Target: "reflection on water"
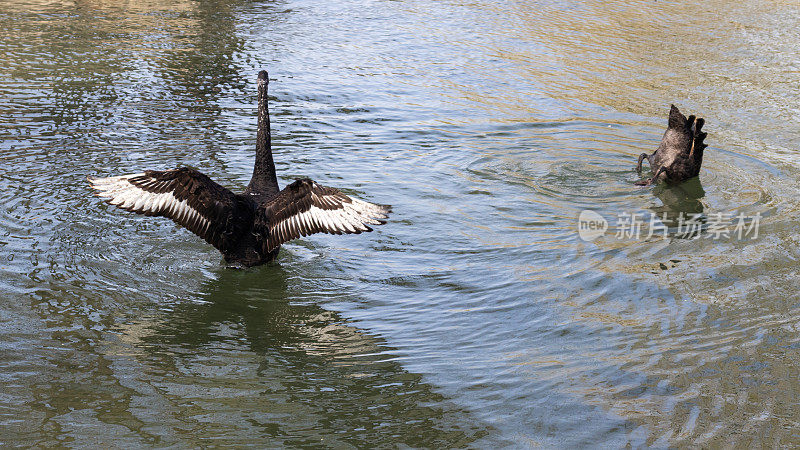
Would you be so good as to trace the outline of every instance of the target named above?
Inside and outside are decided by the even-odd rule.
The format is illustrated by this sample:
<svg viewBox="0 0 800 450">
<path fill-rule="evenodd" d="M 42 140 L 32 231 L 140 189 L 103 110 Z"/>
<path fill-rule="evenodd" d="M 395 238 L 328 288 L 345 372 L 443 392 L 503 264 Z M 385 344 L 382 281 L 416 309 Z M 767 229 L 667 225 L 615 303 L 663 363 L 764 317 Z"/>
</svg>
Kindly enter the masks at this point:
<svg viewBox="0 0 800 450">
<path fill-rule="evenodd" d="M 699 9 L 672 2 L 380 2 L 367 5 L 335 2 L 149 1 L 126 2 L 13 0 L 0 6 L 0 298 L 0 443 L 42 446 L 184 446 L 209 445 L 447 446 L 771 446 L 796 444 L 798 379 L 797 264 L 799 254 L 796 86 L 800 80 L 795 54 L 799 8 L 784 2 L 709 2 Z M 173 223 L 112 210 L 92 197 L 84 177 L 193 165 L 228 187 L 242 188 L 251 172 L 255 133 L 255 73 L 270 70 L 275 154 L 282 184 L 303 175 L 394 206 L 392 223 L 365 236 L 314 236 L 286 246 L 276 264 L 248 271 L 225 270 L 216 251 Z M 589 243 L 577 239 L 576 218 L 588 208 L 611 220 L 623 213 L 656 214 L 672 226 L 681 214 L 762 216 L 758 239 L 618 239 L 611 232 Z M 709 146 L 700 177 L 679 185 L 636 188 L 635 157 L 658 146 L 670 102 L 706 116 Z"/>
<path fill-rule="evenodd" d="M 109 349 L 109 353 L 134 357 L 144 375 L 128 370 L 136 382 L 151 385 L 159 394 L 157 400 L 175 420 L 159 433 L 161 439 L 168 439 L 170 429 L 204 430 L 203 439 L 219 443 L 249 443 L 255 435 L 269 439 L 270 445 L 352 445 L 360 447 L 401 442 L 414 446 L 451 446 L 470 442 L 486 433 L 483 427 L 468 422 L 466 414 L 449 405 L 415 374 L 404 371 L 381 340 L 350 325 L 338 315 L 313 304 L 291 304 L 279 299 L 286 297 L 286 272 L 275 266 L 260 273 L 225 271 L 219 273 L 219 278 L 201 288 L 206 292 L 198 302 L 177 304 L 169 313 L 137 321 L 120 327 L 120 342 Z"/>
<path fill-rule="evenodd" d="M 132 444 L 171 445 L 184 443 L 225 445 L 257 442 L 268 445 L 373 446 L 400 442 L 413 446 L 461 446 L 487 434 L 488 428 L 469 419 L 468 414 L 444 399 L 417 375 L 404 370 L 383 341 L 351 325 L 341 317 L 312 303 L 287 303 L 287 274 L 279 265 L 256 271 L 221 270 L 200 288 L 202 294 L 194 301 L 171 304 L 118 324 L 94 311 L 83 316 L 64 302 L 64 292 L 57 299 L 45 294 L 36 307 L 50 337 L 44 351 L 28 350 L 42 359 L 26 362 L 33 371 L 28 377 L 26 411 L 15 411 L 15 420 L 5 420 L 4 438 L 21 443 L 43 445 L 93 445 L 99 436 Z M 27 359 L 15 357 L 7 359 L 13 366 Z M 76 326 L 75 321 L 98 321 Z M 13 389 L 5 397 L 14 399 Z M 65 352 L 48 353 L 63 347 Z"/>
<path fill-rule="evenodd" d="M 661 219 L 663 223 L 669 227 L 677 227 L 681 218 L 698 217 L 704 212 L 704 207 L 701 201 L 705 195 L 699 176 L 678 184 L 661 183 L 653 189 L 653 194 L 661 201 L 661 205 L 650 208 L 656 216 Z"/>
</svg>

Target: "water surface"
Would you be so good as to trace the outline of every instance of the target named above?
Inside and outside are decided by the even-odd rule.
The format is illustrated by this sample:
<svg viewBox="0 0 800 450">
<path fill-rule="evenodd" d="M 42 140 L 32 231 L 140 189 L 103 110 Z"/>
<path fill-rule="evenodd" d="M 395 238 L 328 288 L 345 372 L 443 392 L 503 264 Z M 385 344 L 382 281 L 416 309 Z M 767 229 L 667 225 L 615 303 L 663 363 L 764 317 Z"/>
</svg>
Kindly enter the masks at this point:
<svg viewBox="0 0 800 450">
<path fill-rule="evenodd" d="M 14 445 L 194 446 L 198 445 L 459 446 L 721 445 L 766 446 L 798 443 L 798 260 L 800 63 L 797 57 L 799 8 L 792 2 L 535 2 L 375 1 L 355 2 L 139 1 L 135 2 L 11 0 L 0 7 L 0 362 L 0 443 Z M 90 194 L 85 177 L 191 165 L 231 188 L 243 189 L 251 173 L 255 135 L 255 76 L 261 68 L 269 69 L 274 152 L 282 185 L 302 175 L 395 208 L 389 224 L 366 236 L 315 236 L 285 245 L 276 263 L 246 271 L 226 270 L 217 251 L 170 221 L 139 217 L 108 207 Z M 671 103 L 706 118 L 709 145 L 700 179 L 679 187 L 636 188 L 635 157 L 657 147 Z M 745 239 L 617 238 L 613 230 L 621 214 L 698 214 L 706 224 L 717 214 L 760 216 L 759 235 Z M 606 217 L 613 229 L 590 243 L 578 238 L 577 216 L 588 208 Z"/>
</svg>

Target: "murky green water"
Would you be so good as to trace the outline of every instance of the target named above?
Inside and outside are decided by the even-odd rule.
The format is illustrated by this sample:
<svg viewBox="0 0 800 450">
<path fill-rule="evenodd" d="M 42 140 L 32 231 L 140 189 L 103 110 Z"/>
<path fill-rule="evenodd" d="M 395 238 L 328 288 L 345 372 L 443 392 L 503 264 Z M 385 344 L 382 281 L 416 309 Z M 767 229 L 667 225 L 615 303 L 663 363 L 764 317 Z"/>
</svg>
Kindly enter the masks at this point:
<svg viewBox="0 0 800 450">
<path fill-rule="evenodd" d="M 0 445 L 151 446 L 241 445 L 418 446 L 761 445 L 800 444 L 800 345 L 798 321 L 800 90 L 800 10 L 794 2 L 471 2 L 392 1 L 334 2 L 7 0 L 0 9 Z M 255 135 L 255 75 L 261 67 L 270 70 L 275 155 L 282 184 L 301 174 L 395 208 L 390 223 L 370 235 L 315 236 L 285 246 L 277 263 L 247 271 L 225 269 L 217 251 L 169 221 L 140 217 L 109 208 L 91 195 L 84 177 L 192 165 L 230 187 L 243 188 L 251 173 Z M 634 188 L 636 156 L 657 147 L 670 103 L 707 118 L 708 147 L 700 180 L 678 188 Z M 617 239 L 612 228 L 622 213 L 650 213 L 760 215 L 759 236 L 745 239 Z M 612 222 L 605 236 L 587 243 L 577 235 L 577 216 L 589 208 Z"/>
</svg>

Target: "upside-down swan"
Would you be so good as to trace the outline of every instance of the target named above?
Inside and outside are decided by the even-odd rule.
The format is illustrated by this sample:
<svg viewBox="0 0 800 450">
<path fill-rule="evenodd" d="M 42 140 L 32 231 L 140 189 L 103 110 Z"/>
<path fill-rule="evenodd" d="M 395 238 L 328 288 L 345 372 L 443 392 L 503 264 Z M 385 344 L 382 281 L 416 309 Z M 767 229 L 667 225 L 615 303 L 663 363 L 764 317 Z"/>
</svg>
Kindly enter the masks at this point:
<svg viewBox="0 0 800 450">
<path fill-rule="evenodd" d="M 703 142 L 708 133 L 702 132 L 702 128 L 705 122 L 703 118 L 696 118 L 691 114 L 688 119 L 681 113 L 675 105 L 671 105 L 667 129 L 659 146 L 651 156 L 643 152 L 639 157 L 637 164 L 637 172 L 641 173 L 642 162 L 646 157 L 649 162 L 654 175 L 650 179 L 637 181 L 635 185 L 649 185 L 661 180 L 674 183 L 687 180 L 698 175 L 701 167 L 704 149 L 708 146 Z"/>
</svg>

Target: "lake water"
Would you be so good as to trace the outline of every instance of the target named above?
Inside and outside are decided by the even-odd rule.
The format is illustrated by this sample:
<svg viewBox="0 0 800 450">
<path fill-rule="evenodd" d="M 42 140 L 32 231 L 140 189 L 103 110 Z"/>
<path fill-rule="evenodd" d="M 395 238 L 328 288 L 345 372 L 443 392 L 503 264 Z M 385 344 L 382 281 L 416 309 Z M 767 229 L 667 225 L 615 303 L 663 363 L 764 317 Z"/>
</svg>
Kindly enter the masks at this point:
<svg viewBox="0 0 800 450">
<path fill-rule="evenodd" d="M 302 446 L 523 447 L 735 445 L 740 447 L 800 444 L 800 337 L 798 260 L 800 256 L 800 57 L 800 8 L 795 2 L 746 0 L 737 2 L 611 1 L 556 2 L 404 1 L 318 2 L 308 1 L 4 0 L 0 10 L 0 445 L 73 446 Z M 274 152 L 282 185 L 303 175 L 371 201 L 393 205 L 390 222 L 373 233 L 354 236 L 314 236 L 285 245 L 276 263 L 248 270 L 227 269 L 215 249 L 168 220 L 136 216 L 107 206 L 91 194 L 85 178 L 192 165 L 226 186 L 242 190 L 249 180 L 254 156 L 256 73 L 269 70 Z M 636 157 L 657 147 L 671 103 L 707 119 L 708 146 L 700 179 L 678 187 L 634 187 Z M 618 238 L 622 217 L 668 214 L 669 236 Z M 713 218 L 758 217 L 758 234 L 712 238 Z M 578 215 L 588 208 L 610 222 L 606 234 L 589 242 L 578 237 Z M 675 224 L 680 213 L 697 214 L 705 229 L 699 239 L 681 238 Z"/>
</svg>

